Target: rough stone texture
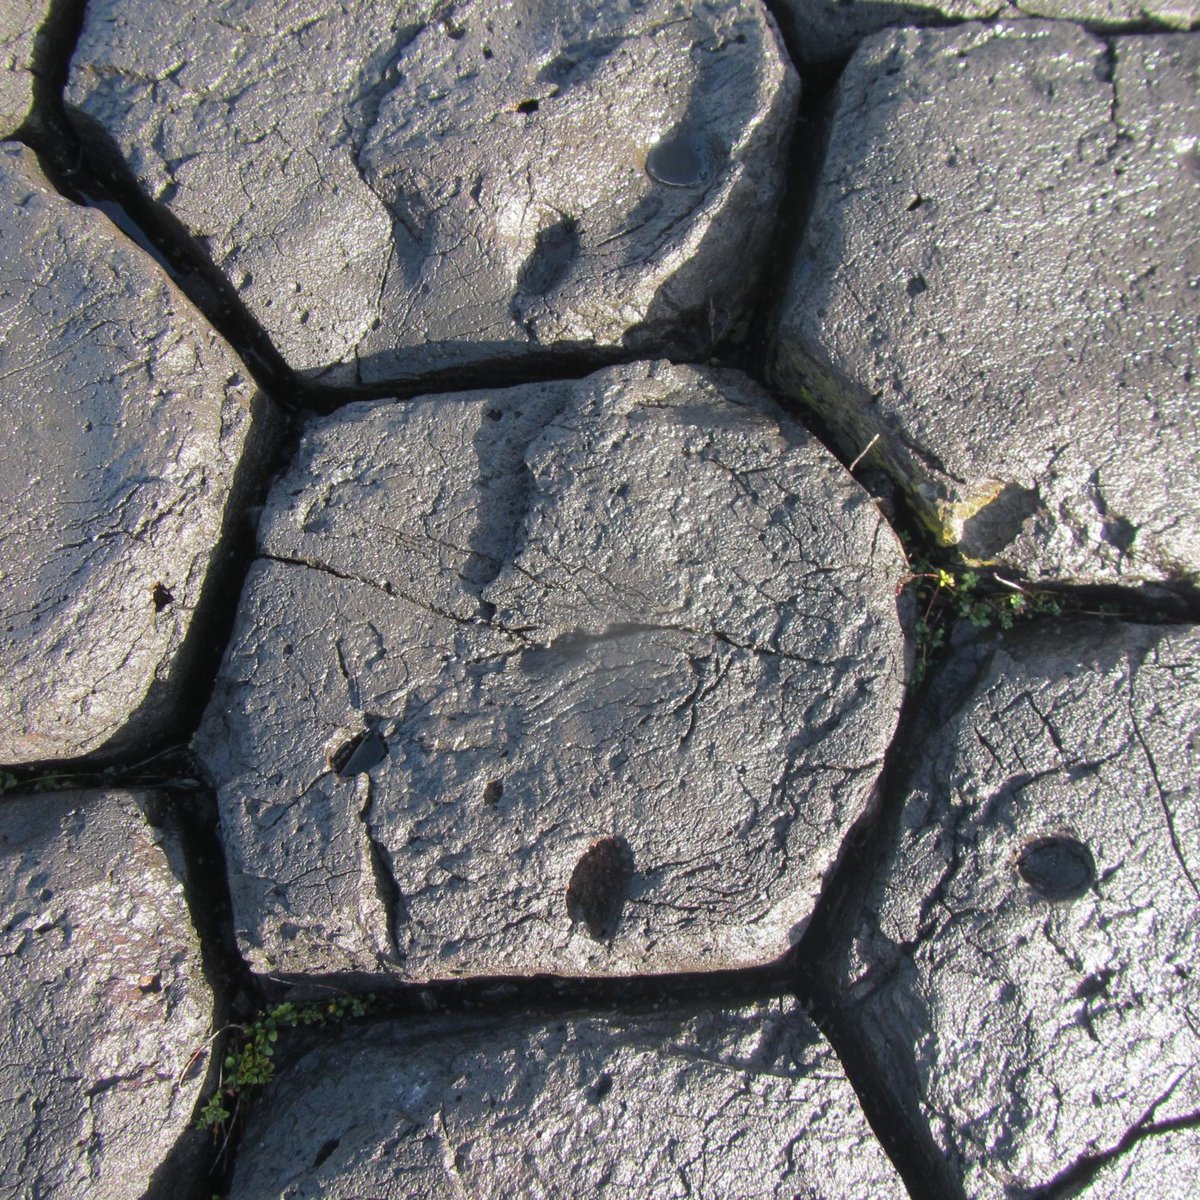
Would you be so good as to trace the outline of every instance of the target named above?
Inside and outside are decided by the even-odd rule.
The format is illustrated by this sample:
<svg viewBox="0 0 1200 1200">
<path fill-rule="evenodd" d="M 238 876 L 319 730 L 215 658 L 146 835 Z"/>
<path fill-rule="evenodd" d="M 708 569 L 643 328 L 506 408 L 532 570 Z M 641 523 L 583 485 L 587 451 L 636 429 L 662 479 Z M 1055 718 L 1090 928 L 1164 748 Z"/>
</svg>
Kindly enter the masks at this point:
<svg viewBox="0 0 1200 1200">
<path fill-rule="evenodd" d="M 164 728 L 187 686 L 185 640 L 220 543 L 222 519 L 233 498 L 239 456 L 256 452 L 265 438 L 257 394 L 240 362 L 146 254 L 127 241 L 99 212 L 74 206 L 55 194 L 28 151 L 8 142 L 0 152 L 0 218 L 4 226 L 4 252 L 0 259 L 0 390 L 7 418 L 0 446 L 0 507 L 6 515 L 0 576 L 5 598 L 0 639 L 0 762 L 62 759 L 102 748 L 115 753 Z"/>
<path fill-rule="evenodd" d="M 844 835 L 868 805 L 903 690 L 904 654 L 895 592 L 905 564 L 877 508 L 829 454 L 742 375 L 655 363 L 608 369 L 581 381 L 348 407 L 309 428 L 293 467 L 272 491 L 230 649 L 197 744 L 218 791 L 241 949 L 258 972 L 399 971 L 411 977 L 542 972 L 601 974 L 731 967 L 773 960 L 800 933 Z"/>
<path fill-rule="evenodd" d="M 399 380 L 441 369 L 516 359 L 551 349 L 695 348 L 728 331 L 741 314 L 770 225 L 798 86 L 771 22 L 756 0 L 683 4 L 673 0 L 608 0 L 579 9 L 550 0 L 444 5 L 357 0 L 331 8 L 318 0 L 172 2 L 95 0 L 75 54 L 67 99 L 86 129 L 103 127 L 143 188 L 200 239 L 292 367 L 331 382 Z"/>
<path fill-rule="evenodd" d="M 32 59 L 35 34 L 45 19 L 49 6 L 49 0 L 7 0 L 0 8 L 0 137 L 8 137 L 26 120 L 33 101 Z"/>
<path fill-rule="evenodd" d="M 880 434 L 872 454 L 893 472 L 939 537 L 972 555 L 1033 576 L 1105 581 L 1173 578 L 1200 573 L 1200 407 L 1195 379 L 1200 309 L 1200 243 L 1194 233 L 1200 190 L 1200 35 L 1127 36 L 1106 44 L 1072 26 L 1028 21 L 941 31 L 899 31 L 866 42 L 843 76 L 828 158 L 774 339 L 773 378 L 819 408 L 852 456 Z"/>
<path fill-rule="evenodd" d="M 897 1200 L 907 1194 L 869 1129 L 835 1057 L 794 1001 L 721 1012 L 595 1017 L 572 1015 L 548 1022 L 461 1019 L 351 1031 L 301 1057 L 269 1088 L 247 1127 L 229 1200 L 287 1195 L 292 1200 L 350 1194 L 398 1200 L 402 1197 L 521 1196 L 725 1197 Z"/>
<path fill-rule="evenodd" d="M 999 17 L 1039 16 L 1067 20 L 1104 30 L 1149 24 L 1184 30 L 1200 25 L 1200 2 L 1193 0 L 1018 0 L 1013 5 L 1003 0 L 943 0 L 925 3 L 896 0 L 774 0 L 772 7 L 784 33 L 789 49 L 799 64 L 827 62 L 850 55 L 863 39 L 888 27 L 936 25 Z"/>
<path fill-rule="evenodd" d="M 89 1200 L 141 1196 L 153 1180 L 164 1186 L 163 1163 L 189 1128 L 203 1081 L 207 1055 L 201 1054 L 211 1029 L 213 997 L 201 967 L 199 944 L 183 894 L 180 846 L 148 825 L 145 814 L 159 800 L 151 794 L 72 792 L 4 799 L 0 806 L 0 1060 L 0 1192 L 12 1196 Z"/>
<path fill-rule="evenodd" d="M 1049 1182 L 1081 1158 L 1117 1148 L 1128 1134 L 1187 1120 L 1200 1125 L 1200 990 L 1195 969 L 1200 953 L 1200 829 L 1196 792 L 1200 766 L 1200 632 L 1194 629 L 1084 622 L 1013 631 L 977 663 L 953 715 L 914 748 L 915 774 L 898 830 L 873 889 L 864 899 L 844 966 L 851 979 L 840 1001 L 876 1073 L 928 1120 L 939 1155 L 970 1197 L 1008 1198 Z M 1184 1197 L 1194 1191 L 1198 1130 L 1160 1131 L 1102 1169 L 1087 1195 Z M 966 668 L 952 662 L 942 683 Z"/>
<path fill-rule="evenodd" d="M 1200 25 L 1200 4 L 1195 0 L 1018 0 L 1016 7 L 1022 12 L 1031 16 L 1073 21 L 1099 29 L 1119 29 L 1129 26 L 1157 25 L 1177 30 L 1187 30 Z"/>
</svg>

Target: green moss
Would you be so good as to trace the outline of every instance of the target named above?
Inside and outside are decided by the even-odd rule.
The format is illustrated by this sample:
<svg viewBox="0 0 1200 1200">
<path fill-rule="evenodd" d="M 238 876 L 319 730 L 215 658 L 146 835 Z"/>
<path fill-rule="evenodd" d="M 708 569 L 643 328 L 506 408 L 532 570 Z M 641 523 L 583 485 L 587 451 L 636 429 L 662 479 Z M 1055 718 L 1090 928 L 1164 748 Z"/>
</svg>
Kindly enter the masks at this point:
<svg viewBox="0 0 1200 1200">
<path fill-rule="evenodd" d="M 265 1011 L 248 1024 L 230 1027 L 231 1036 L 225 1048 L 218 1088 L 201 1108 L 197 1120 L 200 1128 L 220 1131 L 235 1114 L 239 1102 L 248 1089 L 265 1085 L 275 1077 L 274 1053 L 280 1030 L 339 1022 L 366 1015 L 375 997 L 338 997 L 325 1004 L 298 1006 L 288 1001 Z"/>
</svg>

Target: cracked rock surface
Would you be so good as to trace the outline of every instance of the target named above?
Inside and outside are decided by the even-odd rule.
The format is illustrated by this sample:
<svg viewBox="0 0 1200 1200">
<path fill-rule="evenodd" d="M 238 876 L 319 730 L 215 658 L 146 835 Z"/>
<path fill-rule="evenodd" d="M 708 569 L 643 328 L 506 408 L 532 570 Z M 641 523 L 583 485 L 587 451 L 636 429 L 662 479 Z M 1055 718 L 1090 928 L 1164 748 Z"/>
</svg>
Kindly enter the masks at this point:
<svg viewBox="0 0 1200 1200">
<path fill-rule="evenodd" d="M 895 0 L 776 0 L 772 7 L 799 66 L 828 62 L 851 54 L 865 37 L 894 26 L 942 25 L 995 18 L 1045 17 L 1074 22 L 1099 30 L 1154 27 L 1184 31 L 1200 25 L 1200 0 L 1015 0 L 934 0 L 930 2 Z"/>
<path fill-rule="evenodd" d="M 1193 233 L 1200 192 L 1200 106 L 1197 102 L 1200 35 L 1137 36 L 1105 42 L 1068 24 L 1025 21 L 936 31 L 902 29 L 864 42 L 841 79 L 825 169 L 775 332 L 772 371 L 778 383 L 817 407 L 851 457 L 879 435 L 871 455 L 890 470 L 938 538 L 977 558 L 1037 577 L 1086 581 L 1194 579 L 1200 570 L 1200 432 L 1195 379 L 1200 292 L 1200 247 Z"/>
<path fill-rule="evenodd" d="M 0 271 L 0 378 L 11 426 L 0 448 L 0 502 L 8 517 L 3 535 L 6 618 L 0 632 L 0 662 L 7 685 L 0 693 L 0 760 L 11 762 L 71 757 L 102 748 L 113 753 L 160 728 L 181 698 L 184 642 L 220 545 L 225 510 L 235 499 L 239 458 L 260 453 L 266 436 L 263 405 L 239 361 L 153 262 L 120 236 L 100 213 L 70 204 L 53 191 L 27 150 L 10 143 L 0 153 L 0 191 L 7 249 Z"/>
<path fill-rule="evenodd" d="M 548 0 L 444 5 L 357 0 L 335 7 L 313 0 L 118 3 L 93 0 L 74 57 L 67 99 L 82 130 L 108 138 L 140 186 L 200 241 L 293 369 L 335 383 L 395 381 L 468 365 L 518 360 L 543 351 L 624 349 L 692 352 L 722 336 L 742 317 L 779 184 L 798 85 L 771 21 L 756 0 L 684 5 L 673 0 L 606 0 L 580 11 Z"/>
<path fill-rule="evenodd" d="M 181 882 L 184 872 L 178 840 L 153 829 L 146 817 L 161 800 L 152 793 L 67 792 L 5 799 L 0 806 L 0 992 L 4 999 L 0 1035 L 2 1115 L 0 1119 L 0 1191 L 9 1196 L 56 1196 L 66 1200 L 142 1195 L 151 1183 L 170 1184 L 163 1165 L 189 1127 L 204 1081 L 204 1056 L 193 1062 L 193 1052 L 204 1047 L 211 1028 L 213 996 L 202 970 L 199 939 L 192 926 Z"/>
<path fill-rule="evenodd" d="M 1195 795 L 1200 768 L 1200 640 L 1195 629 L 1085 623 L 1023 630 L 949 665 L 944 681 L 965 688 L 946 720 L 934 715 L 927 738 L 910 753 L 917 764 L 908 797 L 875 882 L 846 930 L 854 934 L 836 975 L 848 978 L 839 1000 L 873 1068 L 927 1125 L 946 1174 L 944 1193 L 1001 1199 L 1048 1184 L 1083 1158 L 1133 1146 L 1098 1174 L 1087 1196 L 1189 1195 L 1200 1143 L 1200 994 L 1195 969 L 1200 950 L 1200 832 Z"/>
<path fill-rule="evenodd" d="M 49 0 L 7 0 L 0 8 L 0 137 L 8 137 L 26 120 L 33 102 L 33 75 L 32 66 L 34 38 L 49 9 Z"/>
<path fill-rule="evenodd" d="M 151 259 L 122 237 L 98 211 L 75 206 L 55 194 L 28 149 L 6 142 L 0 150 L 0 215 L 5 231 L 5 252 L 0 263 L 0 387 L 8 423 L 0 449 L 0 506 L 6 514 L 0 574 L 6 598 L 0 633 L 0 761 L 11 763 L 73 757 L 102 748 L 111 754 L 159 731 L 183 698 L 187 635 L 220 548 L 226 510 L 237 502 L 239 459 L 252 465 L 267 439 L 264 405 L 240 362 Z"/>
<path fill-rule="evenodd" d="M 230 1200 L 286 1195 L 297 1200 L 327 1196 L 331 1187 L 379 1197 L 536 1196 L 550 1195 L 695 1196 L 830 1200 L 859 1195 L 886 1200 L 907 1195 L 871 1133 L 833 1054 L 794 1000 L 733 1010 L 597 1017 L 571 1014 L 550 1022 L 460 1018 L 347 1032 L 301 1056 L 281 1073 L 248 1124 Z"/>
<path fill-rule="evenodd" d="M 197 745 L 219 794 L 238 934 L 253 969 L 266 972 L 384 971 L 422 978 L 464 973 L 617 974 L 748 965 L 776 959 L 801 932 L 845 834 L 868 806 L 904 687 L 904 653 L 895 598 L 904 558 L 876 506 L 821 446 L 742 375 L 655 363 L 608 369 L 581 381 L 351 406 L 309 427 L 292 469 L 272 490 L 232 643 Z"/>
</svg>

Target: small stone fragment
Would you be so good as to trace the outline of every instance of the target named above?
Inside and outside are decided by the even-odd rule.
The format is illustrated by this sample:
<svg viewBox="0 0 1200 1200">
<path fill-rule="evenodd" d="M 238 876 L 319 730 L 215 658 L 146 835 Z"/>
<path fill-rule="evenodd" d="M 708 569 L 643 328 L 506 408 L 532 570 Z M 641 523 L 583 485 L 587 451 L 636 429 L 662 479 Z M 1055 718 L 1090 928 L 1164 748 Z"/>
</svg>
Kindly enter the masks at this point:
<svg viewBox="0 0 1200 1200">
<path fill-rule="evenodd" d="M 833 1200 L 901 1200 L 907 1192 L 873 1136 L 834 1055 L 794 1000 L 733 1010 L 605 1017 L 572 1016 L 550 1022 L 458 1018 L 340 1031 L 282 1067 L 249 1120 L 241 1145 L 229 1200 L 287 1195 L 290 1200 L 326 1200 L 330 1197 L 668 1197 Z"/>
<path fill-rule="evenodd" d="M 66 1200 L 142 1196 L 154 1180 L 162 1195 L 184 1194 L 192 1182 L 185 1171 L 200 1146 L 191 1124 L 207 1071 L 214 1002 L 181 884 L 181 851 L 173 836 L 151 828 L 144 815 L 149 796 L 116 792 L 75 792 L 5 798 L 0 805 L 0 993 L 4 998 L 0 1036 L 0 1192 L 7 1196 L 52 1196 Z M 172 1153 L 184 1176 L 167 1177 L 163 1168 Z M 191 1160 L 178 1156 L 180 1138 L 191 1144 Z"/>
</svg>

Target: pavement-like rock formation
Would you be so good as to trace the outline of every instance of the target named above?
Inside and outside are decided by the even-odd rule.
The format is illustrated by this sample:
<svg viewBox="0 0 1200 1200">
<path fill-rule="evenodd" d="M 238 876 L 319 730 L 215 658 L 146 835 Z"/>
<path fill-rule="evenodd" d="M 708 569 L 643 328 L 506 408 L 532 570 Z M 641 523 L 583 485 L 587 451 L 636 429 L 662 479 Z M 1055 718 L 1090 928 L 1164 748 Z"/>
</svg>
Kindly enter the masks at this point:
<svg viewBox="0 0 1200 1200">
<path fill-rule="evenodd" d="M 1194 373 L 1200 345 L 1200 39 L 1197 0 L 543 0 L 12 0 L 0 12 L 0 396 L 7 421 L 0 449 L 0 1021 L 4 1074 L 0 1194 L 106 1200 L 591 1196 L 868 1200 L 1183 1200 L 1200 1174 L 1200 817 L 1200 403 Z"/>
<path fill-rule="evenodd" d="M 0 804 L 0 994 L 4 999 L 1 1028 L 0 1191 L 9 1196 L 52 1196 L 64 1200 L 142 1196 L 152 1182 L 172 1195 L 166 1162 L 188 1130 L 205 1080 L 214 999 L 202 969 L 199 939 L 192 926 L 180 879 L 185 872 L 177 840 L 152 828 L 145 815 L 160 801 L 153 795 L 112 792 L 71 792 L 4 799 Z"/>
<path fill-rule="evenodd" d="M 1195 578 L 1200 568 L 1200 436 L 1195 377 L 1200 306 L 1200 245 L 1193 234 L 1200 191 L 1200 111 L 1196 91 L 1200 35 L 1125 37 L 1108 44 L 1069 25 L 1029 21 L 937 31 L 903 30 L 865 42 L 841 79 L 826 165 L 775 334 L 772 370 L 778 382 L 818 409 L 852 457 L 879 435 L 871 454 L 893 473 L 938 538 L 970 556 L 1035 576 L 1093 581 Z"/>
<path fill-rule="evenodd" d="M 891 1200 L 907 1194 L 871 1133 L 834 1056 L 793 1000 L 727 1011 L 598 1017 L 571 1014 L 551 1021 L 462 1019 L 346 1031 L 298 1059 L 268 1088 L 248 1125 L 230 1200 L 286 1195 L 295 1200 L 316 1200 L 336 1189 L 363 1196 L 681 1196 Z"/>
<path fill-rule="evenodd" d="M 849 982 L 837 1001 L 877 1072 L 923 1116 L 946 1166 L 948 1191 L 1001 1200 L 1049 1183 L 1083 1158 L 1117 1149 L 1125 1139 L 1149 1138 L 1099 1174 L 1088 1196 L 1186 1196 L 1192 1190 L 1200 1147 L 1200 990 L 1194 966 L 1200 956 L 1200 825 L 1196 805 L 1200 762 L 1200 638 L 1194 629 L 1086 623 L 1012 632 L 975 665 L 950 663 L 946 680 L 968 677 L 963 697 L 910 754 L 919 766 L 877 882 L 863 900 L 846 964 Z"/>
<path fill-rule="evenodd" d="M 165 730 L 188 685 L 186 643 L 208 577 L 218 558 L 227 511 L 238 499 L 239 460 L 262 452 L 268 427 L 263 404 L 242 365 L 154 262 L 99 214 L 58 197 L 27 150 L 7 142 L 0 151 L 0 215 L 5 233 L 0 270 L 0 390 L 8 423 L 0 449 L 0 505 L 7 516 L 0 540 L 5 601 L 0 629 L 0 762 L 65 759 L 101 749 L 115 754 Z"/>
<path fill-rule="evenodd" d="M 581 381 L 349 407 L 310 428 L 292 469 L 271 492 L 235 635 L 197 746 L 219 794 L 237 923 L 247 958 L 259 972 L 401 971 L 409 977 L 542 972 L 604 974 L 745 966 L 777 958 L 799 934 L 846 832 L 867 808 L 902 695 L 905 665 L 895 597 L 904 559 L 873 502 L 817 443 L 742 376 L 657 363 L 609 369 Z"/>
<path fill-rule="evenodd" d="M 670 0 L 606 0 L 583 9 L 532 0 L 511 7 L 480 0 L 451 6 L 359 0 L 332 9 L 315 1 L 244 4 L 94 1 L 75 55 L 67 99 L 83 130 L 110 138 L 141 187 L 199 239 L 292 368 L 333 383 L 393 381 L 556 350 L 696 350 L 722 336 L 741 318 L 767 236 L 798 88 L 772 23 L 756 0 L 683 7 Z"/>
</svg>

